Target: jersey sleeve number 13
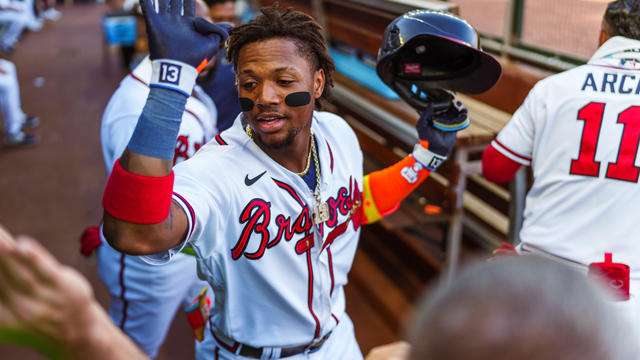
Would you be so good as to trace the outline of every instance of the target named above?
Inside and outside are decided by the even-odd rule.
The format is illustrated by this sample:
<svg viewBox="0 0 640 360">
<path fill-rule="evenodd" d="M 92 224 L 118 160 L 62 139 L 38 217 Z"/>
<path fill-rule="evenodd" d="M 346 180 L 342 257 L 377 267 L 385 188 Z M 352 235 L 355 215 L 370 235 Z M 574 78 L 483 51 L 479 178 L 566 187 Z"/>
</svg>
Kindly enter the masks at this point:
<svg viewBox="0 0 640 360">
<path fill-rule="evenodd" d="M 624 125 L 616 161 L 612 163 L 608 163 L 605 178 L 614 179 L 632 182 L 637 182 L 640 171 L 640 168 L 634 165 L 639 144 L 640 136 L 640 106 L 631 106 L 619 114 L 616 122 Z M 570 174 L 595 177 L 599 177 L 600 162 L 595 160 L 595 155 L 603 118 L 605 103 L 591 102 L 578 111 L 578 120 L 584 121 L 584 125 L 580 145 L 580 152 L 578 158 L 571 161 Z"/>
</svg>

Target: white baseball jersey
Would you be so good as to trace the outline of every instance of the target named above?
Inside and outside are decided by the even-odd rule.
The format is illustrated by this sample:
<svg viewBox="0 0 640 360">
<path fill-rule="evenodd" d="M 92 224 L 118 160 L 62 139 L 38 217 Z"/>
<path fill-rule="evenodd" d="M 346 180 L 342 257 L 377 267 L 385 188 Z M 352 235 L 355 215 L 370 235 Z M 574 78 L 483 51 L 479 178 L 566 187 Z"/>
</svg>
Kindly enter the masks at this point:
<svg viewBox="0 0 640 360">
<path fill-rule="evenodd" d="M 101 128 L 101 140 L 105 164 L 109 173 L 115 161 L 120 157 L 127 145 L 134 130 L 149 93 L 149 83 L 151 76 L 151 62 L 147 56 L 131 73 L 122 80 L 119 87 L 112 96 L 104 112 Z M 212 101 L 197 85 L 193 90 L 197 97 L 191 96 L 187 101 L 180 128 L 175 153 L 175 163 L 188 159 L 201 147 L 217 133 L 216 127 L 217 111 Z"/>
<path fill-rule="evenodd" d="M 197 278 L 195 257 L 183 254 L 177 254 L 174 262 L 165 266 L 155 266 L 143 261 L 138 257 L 126 255 L 111 248 L 103 237 L 103 244 L 98 250 L 98 274 L 109 290 L 111 296 L 109 310 L 112 320 L 124 331 L 151 357 L 155 357 L 159 348 L 162 344 L 178 307 L 186 307 L 196 298 L 206 283 Z M 151 61 L 146 57 L 129 75 L 124 78 L 110 100 L 103 115 L 101 135 L 103 153 L 107 171 L 110 172 L 115 161 L 125 149 L 134 130 L 147 98 L 149 91 L 148 83 L 151 76 Z M 212 101 L 196 87 L 195 91 L 198 98 L 191 96 L 186 103 L 175 151 L 175 162 L 181 162 L 189 158 L 214 135 L 217 113 Z"/>
<path fill-rule="evenodd" d="M 17 77 L 15 65 L 11 62 L 4 59 L 0 59 L 0 69 L 3 71 L 0 75 L 0 112 L 2 113 L 4 122 L 4 133 L 14 135 L 20 132 L 26 116 L 21 107 L 19 85 Z"/>
<path fill-rule="evenodd" d="M 27 15 L 25 11 L 5 10 L 0 10 L 0 23 L 5 28 L 0 39 L 0 45 L 7 50 L 13 49 L 18 42 L 27 23 Z M 10 1 L 4 1 L 0 0 L 0 8 L 7 7 L 17 7 Z"/>
<path fill-rule="evenodd" d="M 638 224 L 638 212 L 640 201 L 638 146 L 640 137 L 640 42 L 621 37 L 614 37 L 601 46 L 587 64 L 547 78 L 537 83 L 511 120 L 498 135 L 492 146 L 512 160 L 532 167 L 534 182 L 526 198 L 523 227 L 520 236 L 523 243 L 528 243 L 550 253 L 584 264 L 603 261 L 605 252 L 613 252 L 614 261 L 631 265 L 631 278 L 640 279 L 640 228 Z"/>
<path fill-rule="evenodd" d="M 317 356 L 324 358 L 358 359 L 362 358 L 345 311 L 344 287 L 358 243 L 359 224 L 349 220 L 354 199 L 361 199 L 363 175 L 363 157 L 355 134 L 341 117 L 327 112 L 314 112 L 312 128 L 316 140 L 321 172 L 320 188 L 322 201 L 326 201 L 330 210 L 330 219 L 318 227 L 313 225 L 311 210 L 315 203 L 313 194 L 302 178 L 278 164 L 262 151 L 244 131 L 241 113 L 232 127 L 220 134 L 193 157 L 175 167 L 174 199 L 183 207 L 189 222 L 188 237 L 182 245 L 190 244 L 196 253 L 199 275 L 212 286 L 215 296 L 210 322 L 212 331 L 218 339 L 216 353 L 223 358 L 234 358 L 232 352 L 238 350 L 238 343 L 258 347 L 286 347 L 310 344 L 335 329 L 342 334 L 325 343 Z M 149 261 L 166 261 L 179 251 L 178 247 L 165 253 L 148 257 Z"/>
</svg>

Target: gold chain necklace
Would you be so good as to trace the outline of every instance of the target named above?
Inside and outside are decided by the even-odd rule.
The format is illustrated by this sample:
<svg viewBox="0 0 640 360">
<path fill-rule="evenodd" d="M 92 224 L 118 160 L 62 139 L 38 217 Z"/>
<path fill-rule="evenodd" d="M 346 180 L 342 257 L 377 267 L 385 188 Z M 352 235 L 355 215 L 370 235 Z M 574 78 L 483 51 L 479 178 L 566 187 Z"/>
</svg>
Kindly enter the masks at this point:
<svg viewBox="0 0 640 360">
<path fill-rule="evenodd" d="M 309 171 L 311 162 L 312 154 L 315 150 L 315 148 L 313 142 L 313 133 L 310 129 L 311 148 L 308 154 L 308 155 L 305 168 L 300 172 L 295 172 L 295 174 L 301 177 L 305 176 L 308 172 Z M 245 131 L 250 138 L 255 141 L 253 135 L 253 131 L 249 124 L 247 124 L 245 128 Z"/>
<path fill-rule="evenodd" d="M 310 132 L 310 136 L 311 148 L 308 155 L 305 168 L 300 172 L 298 172 L 295 174 L 301 177 L 305 176 L 308 172 L 310 168 L 312 153 L 313 152 L 315 157 L 315 149 L 314 145 L 313 134 L 311 130 Z"/>
<path fill-rule="evenodd" d="M 313 154 L 314 163 L 316 172 L 316 189 L 311 191 L 314 196 L 316 202 L 313 208 L 313 214 L 314 224 L 318 225 L 328 220 L 329 218 L 329 210 L 327 202 L 321 202 L 321 195 L 320 190 L 321 186 L 320 181 L 320 171 L 319 161 L 317 153 L 315 146 L 315 141 L 312 137 L 311 142 L 311 151 Z"/>
<path fill-rule="evenodd" d="M 310 136 L 311 148 L 307 160 L 307 164 L 305 168 L 302 172 L 295 174 L 301 177 L 307 174 L 310 168 L 311 158 L 313 156 L 314 165 L 316 170 L 316 190 L 309 189 L 315 198 L 315 204 L 313 207 L 313 215 L 314 223 L 318 225 L 328 220 L 329 218 L 329 213 L 328 204 L 325 202 L 321 202 L 320 179 L 320 174 L 321 172 L 319 164 L 319 160 L 315 146 L 315 142 L 312 131 L 310 131 Z M 245 131 L 250 138 L 254 141 L 253 132 L 249 124 L 246 124 Z"/>
</svg>

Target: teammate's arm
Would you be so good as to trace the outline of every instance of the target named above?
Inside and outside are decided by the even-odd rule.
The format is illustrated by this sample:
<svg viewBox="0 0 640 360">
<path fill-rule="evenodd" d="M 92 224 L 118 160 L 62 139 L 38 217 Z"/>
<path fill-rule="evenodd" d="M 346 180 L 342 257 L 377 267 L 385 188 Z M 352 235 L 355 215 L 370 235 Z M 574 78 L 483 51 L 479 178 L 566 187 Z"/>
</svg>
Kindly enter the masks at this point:
<svg viewBox="0 0 640 360">
<path fill-rule="evenodd" d="M 104 215 L 103 233 L 110 245 L 117 250 L 133 255 L 145 255 L 157 253 L 175 247 L 186 238 L 188 224 L 185 212 L 175 201 L 171 201 L 168 216 L 159 223 L 149 224 L 140 224 L 121 220 L 111 215 L 105 210 Z M 127 148 L 118 161 L 118 165 L 124 170 L 130 173 L 155 178 L 164 178 L 171 176 L 173 163 L 171 160 L 161 159 L 147 156 L 136 153 Z M 171 196 L 170 192 L 162 196 Z"/>
<path fill-rule="evenodd" d="M 59 263 L 47 250 L 34 240 L 24 237 L 18 237 L 16 241 L 0 224 L 0 284 L 0 343 L 29 346 L 44 353 L 53 359 L 91 359 L 100 360 L 123 359 L 137 360 L 148 359 L 142 352 L 110 319 L 105 311 L 95 299 L 90 285 L 86 279 L 73 269 Z"/>
<path fill-rule="evenodd" d="M 198 73 L 215 54 L 227 35 L 225 30 L 201 18 L 194 18 L 194 0 L 159 0 L 157 13 L 150 0 L 140 0 L 146 25 L 153 70 L 149 96 L 126 150 L 114 166 L 109 178 L 103 198 L 103 206 L 105 210 L 103 231 L 108 241 L 115 249 L 134 255 L 153 254 L 176 247 L 184 240 L 188 226 L 186 215 L 179 205 L 172 202 L 173 179 L 172 162 L 176 140 L 187 99 L 193 88 Z"/>
<path fill-rule="evenodd" d="M 422 112 L 416 126 L 420 142 L 414 148 L 412 153 L 392 166 L 370 173 L 364 177 L 362 223 L 372 223 L 397 209 L 401 201 L 420 185 L 447 157 L 454 145 L 457 131 L 467 126 L 451 126 L 448 130 L 438 129 L 432 124 L 436 121 L 441 124 L 468 124 L 467 110 L 461 103 L 456 101 L 444 112 L 434 113 L 432 104 Z"/>
<path fill-rule="evenodd" d="M 487 180 L 498 183 L 507 183 L 513 178 L 522 165 L 530 166 L 535 134 L 535 123 L 545 116 L 546 102 L 540 100 L 541 95 L 545 100 L 548 93 L 544 88 L 544 84 L 538 82 L 527 96 L 525 100 L 498 135 L 485 150 L 482 157 L 482 174 Z"/>
<path fill-rule="evenodd" d="M 482 174 L 487 180 L 498 183 L 507 183 L 515 176 L 522 164 L 519 163 L 508 158 L 497 150 L 491 144 L 483 151 L 482 162 Z"/>
</svg>

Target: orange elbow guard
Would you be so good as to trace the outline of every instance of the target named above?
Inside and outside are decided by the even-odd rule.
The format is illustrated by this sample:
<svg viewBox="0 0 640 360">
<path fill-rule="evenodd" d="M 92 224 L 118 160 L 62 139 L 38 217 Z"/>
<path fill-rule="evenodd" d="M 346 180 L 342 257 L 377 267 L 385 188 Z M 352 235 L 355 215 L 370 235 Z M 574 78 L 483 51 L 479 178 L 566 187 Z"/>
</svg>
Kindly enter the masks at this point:
<svg viewBox="0 0 640 360">
<path fill-rule="evenodd" d="M 363 211 L 366 218 L 364 223 L 372 223 L 378 220 L 383 216 L 390 214 L 397 209 L 401 201 L 413 191 L 431 172 L 415 159 L 413 155 L 410 155 L 393 165 L 384 169 L 373 172 L 365 176 L 364 180 L 363 201 Z"/>
</svg>

